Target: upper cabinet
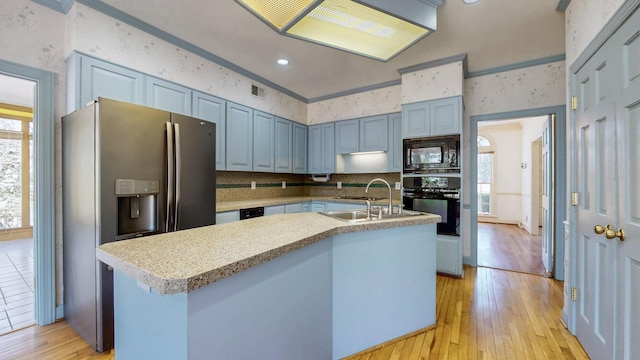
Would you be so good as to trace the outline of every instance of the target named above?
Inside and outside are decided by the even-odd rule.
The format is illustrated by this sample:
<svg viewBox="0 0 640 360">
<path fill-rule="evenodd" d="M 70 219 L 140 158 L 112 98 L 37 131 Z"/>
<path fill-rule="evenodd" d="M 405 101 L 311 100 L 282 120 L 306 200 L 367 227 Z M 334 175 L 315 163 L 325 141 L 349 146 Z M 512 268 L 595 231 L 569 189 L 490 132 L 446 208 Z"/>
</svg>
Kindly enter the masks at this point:
<svg viewBox="0 0 640 360">
<path fill-rule="evenodd" d="M 136 104 L 145 105 L 144 92 L 144 75 L 129 69 L 78 54 L 74 54 L 66 61 L 67 79 L 67 113 L 72 112 L 81 108 L 99 97 L 103 97 Z"/>
<path fill-rule="evenodd" d="M 402 138 L 413 138 L 431 136 L 455 134 L 460 134 L 462 123 L 462 98 L 458 96 L 454 97 L 441 99 L 403 105 L 402 114 Z"/>
<path fill-rule="evenodd" d="M 253 109 L 248 107 L 229 102 L 227 102 L 227 112 L 226 133 L 227 137 L 226 158 L 226 169 L 234 171 L 253 171 Z"/>
<path fill-rule="evenodd" d="M 148 76 L 146 78 L 146 105 L 155 108 L 184 115 L 191 116 L 192 114 L 192 90 L 186 87 L 160 79 Z"/>
<path fill-rule="evenodd" d="M 461 97 L 453 97 L 444 99 L 434 100 L 431 103 L 430 112 L 431 122 L 430 127 L 431 135 L 441 135 L 458 134 L 461 132 L 462 120 L 462 101 Z"/>
<path fill-rule="evenodd" d="M 274 116 L 260 111 L 254 110 L 253 121 L 253 171 L 270 172 L 274 172 L 274 124 L 275 118 Z M 229 139 L 233 141 L 233 137 Z"/>
<path fill-rule="evenodd" d="M 335 154 L 346 154 L 358 152 L 388 151 L 388 119 L 386 114 L 357 119 L 335 122 Z"/>
<path fill-rule="evenodd" d="M 210 95 L 194 91 L 193 96 L 192 108 L 194 117 L 208 121 L 216 124 L 216 170 L 226 170 L 226 101 L 212 96 Z"/>
<path fill-rule="evenodd" d="M 292 152 L 292 173 L 303 174 L 307 173 L 308 134 L 308 127 L 304 125 L 297 123 L 293 122 L 293 129 Z"/>
<path fill-rule="evenodd" d="M 402 141 L 402 113 L 393 113 L 388 116 L 389 137 L 388 164 L 388 171 L 393 172 L 401 172 L 403 168 L 402 149 L 403 144 Z"/>
<path fill-rule="evenodd" d="M 335 173 L 336 164 L 335 145 L 335 139 L 334 135 L 335 123 L 326 123 L 324 124 L 309 126 L 308 131 L 308 140 L 309 144 L 308 149 L 308 172 L 311 174 L 330 174 Z"/>
<path fill-rule="evenodd" d="M 388 151 L 388 115 L 382 115 L 372 116 L 360 119 L 359 122 L 360 129 L 359 130 L 359 152 Z"/>
<path fill-rule="evenodd" d="M 349 120 L 335 122 L 335 154 L 347 154 L 359 151 L 359 119 Z"/>
<path fill-rule="evenodd" d="M 293 122 L 277 117 L 275 118 L 274 133 L 274 151 L 275 159 L 274 164 L 276 173 L 292 173 L 293 155 L 293 148 L 292 144 L 293 138 Z"/>
</svg>

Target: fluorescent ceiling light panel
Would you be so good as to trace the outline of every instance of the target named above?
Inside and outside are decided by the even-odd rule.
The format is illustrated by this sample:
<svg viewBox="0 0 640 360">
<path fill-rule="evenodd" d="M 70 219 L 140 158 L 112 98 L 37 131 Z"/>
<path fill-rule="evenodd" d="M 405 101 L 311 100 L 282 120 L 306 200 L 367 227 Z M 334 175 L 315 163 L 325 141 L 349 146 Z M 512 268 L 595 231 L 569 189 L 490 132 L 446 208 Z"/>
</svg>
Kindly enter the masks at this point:
<svg viewBox="0 0 640 360">
<path fill-rule="evenodd" d="M 435 29 L 435 14 L 437 6 L 418 0 L 398 0 L 378 4 L 376 0 L 372 1 L 362 0 L 358 1 L 344 0 L 301 0 L 297 1 L 285 0 L 235 0 L 277 31 L 283 34 L 336 48 L 383 61 L 387 61 Z M 412 21 L 398 17 L 399 12 Z"/>
</svg>

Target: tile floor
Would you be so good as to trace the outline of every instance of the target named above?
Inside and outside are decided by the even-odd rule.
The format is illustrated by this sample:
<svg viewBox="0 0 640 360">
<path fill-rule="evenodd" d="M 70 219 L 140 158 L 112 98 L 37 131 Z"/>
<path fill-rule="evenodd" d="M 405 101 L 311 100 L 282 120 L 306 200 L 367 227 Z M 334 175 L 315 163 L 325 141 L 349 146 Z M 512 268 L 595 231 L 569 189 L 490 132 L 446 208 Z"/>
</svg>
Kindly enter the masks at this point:
<svg viewBox="0 0 640 360">
<path fill-rule="evenodd" d="M 0 241 L 0 335 L 12 331 L 35 324 L 34 303 L 33 256 L 33 239 L 19 239 L 21 240 Z"/>
</svg>

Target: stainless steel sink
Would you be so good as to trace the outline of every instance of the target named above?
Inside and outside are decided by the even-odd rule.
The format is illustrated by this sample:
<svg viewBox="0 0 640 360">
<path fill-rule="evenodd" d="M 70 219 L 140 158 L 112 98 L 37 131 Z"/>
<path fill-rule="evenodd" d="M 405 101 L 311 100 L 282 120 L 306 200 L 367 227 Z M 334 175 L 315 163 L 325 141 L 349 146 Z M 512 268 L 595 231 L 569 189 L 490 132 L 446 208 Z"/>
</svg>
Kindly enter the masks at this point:
<svg viewBox="0 0 640 360">
<path fill-rule="evenodd" d="M 319 214 L 323 215 L 347 222 L 354 223 L 373 221 L 378 220 L 377 213 L 373 212 L 370 219 L 367 218 L 366 210 L 337 210 L 333 211 L 319 212 Z M 405 210 L 400 214 L 395 213 L 393 214 L 383 214 L 382 220 L 387 219 L 410 217 L 424 215 L 423 213 L 414 211 Z"/>
</svg>

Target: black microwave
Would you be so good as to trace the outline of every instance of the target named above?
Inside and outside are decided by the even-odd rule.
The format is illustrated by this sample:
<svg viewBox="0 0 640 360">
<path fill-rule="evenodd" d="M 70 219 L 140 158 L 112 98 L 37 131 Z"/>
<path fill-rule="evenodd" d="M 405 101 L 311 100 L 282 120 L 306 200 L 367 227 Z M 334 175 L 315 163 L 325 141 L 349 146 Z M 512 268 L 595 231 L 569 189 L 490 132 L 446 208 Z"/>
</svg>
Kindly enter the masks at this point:
<svg viewBox="0 0 640 360">
<path fill-rule="evenodd" d="M 448 136 L 442 136 L 413 139 L 405 139 L 403 142 L 403 173 L 460 173 L 460 168 L 459 161 L 460 135 L 450 135 Z"/>
</svg>

